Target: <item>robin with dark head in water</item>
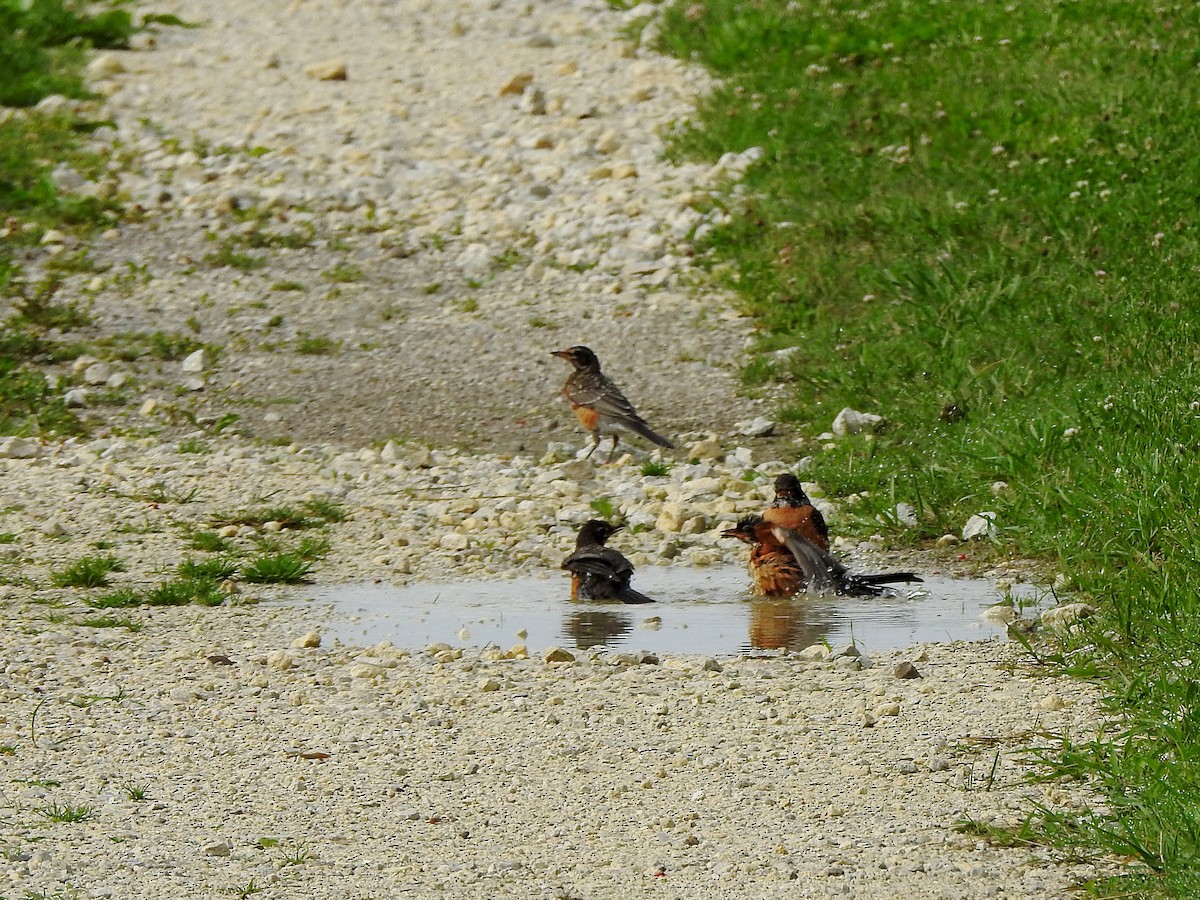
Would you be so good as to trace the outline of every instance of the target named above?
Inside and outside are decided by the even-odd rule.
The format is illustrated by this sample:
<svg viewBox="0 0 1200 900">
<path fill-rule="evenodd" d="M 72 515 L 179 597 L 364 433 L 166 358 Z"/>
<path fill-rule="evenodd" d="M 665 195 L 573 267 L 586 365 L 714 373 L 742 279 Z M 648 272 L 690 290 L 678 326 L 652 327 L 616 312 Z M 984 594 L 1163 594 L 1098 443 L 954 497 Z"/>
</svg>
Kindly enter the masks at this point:
<svg viewBox="0 0 1200 900">
<path fill-rule="evenodd" d="M 577 537 L 575 551 L 564 560 L 561 567 L 571 573 L 571 600 L 617 600 L 629 604 L 649 603 L 654 601 L 629 586 L 635 568 L 620 552 L 605 546 L 608 539 L 623 527 L 593 518 L 582 526 Z"/>
<path fill-rule="evenodd" d="M 578 345 L 564 350 L 554 351 L 553 355 L 568 361 L 574 368 L 565 383 L 562 392 L 570 403 L 581 425 L 591 434 L 593 445 L 587 455 L 591 456 L 605 434 L 611 435 L 613 443 L 608 460 L 613 460 L 619 440 L 619 429 L 631 431 L 655 444 L 667 448 L 675 447 L 670 441 L 654 432 L 638 414 L 632 404 L 601 371 L 600 363 L 594 352 L 587 347 Z"/>
<path fill-rule="evenodd" d="M 841 562 L 797 531 L 769 522 L 762 516 L 749 516 L 740 520 L 735 527 L 722 531 L 723 536 L 733 537 L 750 545 L 749 569 L 756 593 L 769 597 L 787 597 L 803 592 L 818 594 L 845 594 L 865 596 L 883 595 L 888 584 L 922 581 L 915 573 L 902 572 L 861 575 L 851 574 Z"/>
</svg>

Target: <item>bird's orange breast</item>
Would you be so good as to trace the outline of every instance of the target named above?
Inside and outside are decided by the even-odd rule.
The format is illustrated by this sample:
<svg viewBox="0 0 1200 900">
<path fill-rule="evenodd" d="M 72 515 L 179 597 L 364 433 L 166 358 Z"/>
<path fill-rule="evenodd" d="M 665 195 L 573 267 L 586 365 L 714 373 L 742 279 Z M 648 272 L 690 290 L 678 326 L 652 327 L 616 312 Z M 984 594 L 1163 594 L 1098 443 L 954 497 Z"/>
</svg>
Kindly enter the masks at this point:
<svg viewBox="0 0 1200 900">
<path fill-rule="evenodd" d="M 590 432 L 595 431 L 598 425 L 599 418 L 599 414 L 596 410 L 589 407 L 573 403 L 573 410 L 576 416 L 583 428 Z"/>
<path fill-rule="evenodd" d="M 763 518 L 766 522 L 793 530 L 797 532 L 823 550 L 829 550 L 829 540 L 816 526 L 814 519 L 815 510 L 811 505 L 801 507 L 773 507 L 763 512 Z"/>
<path fill-rule="evenodd" d="M 750 558 L 749 567 L 757 592 L 767 597 L 788 597 L 804 589 L 805 583 L 803 573 L 792 555 L 783 547 L 772 547 L 760 545 L 754 549 Z"/>
</svg>

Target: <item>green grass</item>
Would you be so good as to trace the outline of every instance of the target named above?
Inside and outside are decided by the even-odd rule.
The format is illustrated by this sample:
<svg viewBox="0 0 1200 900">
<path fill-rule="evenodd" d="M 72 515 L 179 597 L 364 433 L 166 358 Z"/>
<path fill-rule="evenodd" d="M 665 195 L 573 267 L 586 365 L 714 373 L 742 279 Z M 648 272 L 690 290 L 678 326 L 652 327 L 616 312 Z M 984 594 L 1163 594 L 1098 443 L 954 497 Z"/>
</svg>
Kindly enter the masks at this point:
<svg viewBox="0 0 1200 900">
<path fill-rule="evenodd" d="M 295 351 L 302 355 L 329 355 L 335 353 L 340 347 L 340 341 L 321 335 L 311 335 L 300 331 L 294 343 Z"/>
<path fill-rule="evenodd" d="M 124 571 L 124 563 L 112 555 L 83 557 L 67 567 L 51 574 L 51 582 L 58 587 L 78 587 L 93 588 L 108 585 L 108 575 L 113 572 Z"/>
<path fill-rule="evenodd" d="M 143 606 L 179 606 L 193 604 L 209 606 L 220 606 L 226 598 L 217 579 L 200 575 L 182 575 L 177 579 L 161 583 L 145 591 L 140 591 L 130 588 L 122 588 L 100 597 L 87 600 L 88 605 L 97 609 L 117 609 Z"/>
<path fill-rule="evenodd" d="M 220 606 L 226 599 L 217 582 L 213 578 L 197 577 L 182 577 L 176 580 L 162 583 L 147 591 L 141 601 L 147 605 L 154 606 L 176 606 L 194 604 L 209 606 Z"/>
<path fill-rule="evenodd" d="M 1021 554 L 1068 575 L 1075 593 L 1103 606 L 1089 646 L 1067 658 L 1079 672 L 1101 672 L 1119 728 L 1054 760 L 1104 787 L 1111 810 L 1052 830 L 1054 839 L 1090 850 L 1127 855 L 1153 876 L 1153 896 L 1200 896 L 1200 683 L 1187 664 L 1200 650 L 1200 549 L 1197 417 L 1200 413 L 1200 297 L 1194 289 L 1200 246 L 1194 187 L 1200 179 L 1199 9 L 1192 4 L 1038 0 L 1022 4 L 940 4 L 887 0 L 866 7 L 843 0 L 808 3 L 711 1 L 674 3 L 665 10 L 660 47 L 708 66 L 721 80 L 694 120 L 671 135 L 671 157 L 709 161 L 761 147 L 738 184 L 713 200 L 695 242 L 716 283 L 733 291 L 759 324 L 758 356 L 743 374 L 750 391 L 777 379 L 791 386 L 781 418 L 814 438 L 844 405 L 886 417 L 880 434 L 811 444 L 815 477 L 833 496 L 864 495 L 839 523 L 850 532 L 884 531 L 895 544 L 926 543 L 984 509 L 998 512 L 1000 546 L 965 548 L 975 557 Z M 920 528 L 904 529 L 890 514 L 899 501 L 916 506 Z M 1100 895 L 1128 889 L 1119 882 L 1094 887 Z"/>
<path fill-rule="evenodd" d="M 69 435 L 82 433 L 83 425 L 73 411 L 67 408 L 60 391 L 53 390 L 43 374 L 32 365 L 37 362 L 73 356 L 73 350 L 45 337 L 48 329 L 68 329 L 82 323 L 77 308 L 72 305 L 53 302 L 57 287 L 53 284 L 11 286 L 6 291 L 0 283 L 0 293 L 16 298 L 15 311 L 0 328 L 0 434 L 35 435 L 51 434 Z M 4 264 L 0 255 L 0 281 Z"/>
<path fill-rule="evenodd" d="M 206 552 L 222 553 L 230 550 L 232 546 L 230 542 L 215 532 L 205 531 L 191 534 L 188 540 L 189 546 L 194 549 Z"/>
<path fill-rule="evenodd" d="M 181 360 L 195 351 L 206 346 L 191 335 L 157 331 L 149 333 L 139 332 L 123 332 L 99 344 L 97 349 L 119 359 L 131 361 L 144 358 L 150 358 L 163 361 Z M 215 354 L 217 348 L 209 347 L 209 352 Z"/>
<path fill-rule="evenodd" d="M 65 115 L 48 115 L 21 113 L 0 124 L 0 208 L 35 226 L 34 230 L 14 239 L 29 242 L 51 226 L 70 231 L 88 227 L 98 227 L 114 220 L 116 206 L 111 202 L 89 196 L 61 193 L 54 187 L 46 161 L 59 158 L 83 176 L 99 175 L 104 161 L 94 152 L 85 148 L 81 139 L 91 126 Z M 8 282 L 0 273 L 0 283 Z"/>
<path fill-rule="evenodd" d="M 275 583 L 294 584 L 304 582 L 312 567 L 311 563 L 302 558 L 299 554 L 287 553 L 278 553 L 269 555 L 260 556 L 243 568 L 243 577 L 248 581 L 254 583 Z"/>
<path fill-rule="evenodd" d="M 86 694 L 75 696 L 67 701 L 78 708 L 85 709 L 102 702 L 121 702 L 127 697 L 123 687 L 113 694 Z"/>
<path fill-rule="evenodd" d="M 331 548 L 330 541 L 325 536 L 313 536 L 309 535 L 301 539 L 295 551 L 296 555 L 307 560 L 319 559 L 327 555 Z"/>
<path fill-rule="evenodd" d="M 347 516 L 345 509 L 335 502 L 320 498 L 315 498 L 304 502 L 297 507 L 292 506 L 265 507 L 258 509 L 249 509 L 220 515 L 217 520 L 222 524 L 246 525 L 259 528 L 269 522 L 276 522 L 284 529 L 304 529 L 318 527 L 324 524 L 344 521 Z"/>
<path fill-rule="evenodd" d="M 601 496 L 596 498 L 589 502 L 589 506 L 603 519 L 610 520 L 616 515 L 617 510 L 609 497 L 605 496 Z"/>
<path fill-rule="evenodd" d="M 230 578 L 237 574 L 240 565 L 235 561 L 221 556 L 198 561 L 188 559 L 178 565 L 178 572 L 184 579 L 209 579 L 219 581 Z"/>
<path fill-rule="evenodd" d="M 88 267 L 87 254 L 64 255 L 47 267 L 48 279 L 40 283 L 25 283 L 15 254 L 19 247 L 35 244 L 49 227 L 82 237 L 114 222 L 120 206 L 113 201 L 58 191 L 50 173 L 62 163 L 86 178 L 102 178 L 107 160 L 84 144 L 83 137 L 101 123 L 87 122 L 67 113 L 40 113 L 19 109 L 0 120 L 0 209 L 3 213 L 4 236 L 0 236 L 0 301 L 11 300 L 12 313 L 0 325 L 0 434 L 39 435 L 69 435 L 83 432 L 84 424 L 62 401 L 61 392 L 52 391 L 34 364 L 61 355 L 60 340 L 47 338 L 46 329 L 66 330 L 82 324 L 84 317 L 76 305 L 52 300 L 59 286 L 53 277 Z M 0 107 L 30 107 L 52 93 L 77 98 L 88 97 L 82 75 L 87 48 L 125 48 L 136 28 L 127 10 L 58 0 L 0 1 Z"/>
<path fill-rule="evenodd" d="M 87 606 L 97 609 L 119 609 L 140 606 L 144 601 L 137 591 L 131 588 L 121 588 L 101 596 L 86 599 Z"/>
<path fill-rule="evenodd" d="M 32 349 L 43 355 L 54 355 L 60 359 L 73 352 L 73 348 L 62 350 L 47 342 L 36 342 L 32 348 L 28 346 L 31 331 L 34 335 L 53 329 L 65 331 L 89 324 L 92 318 L 73 301 L 60 302 L 55 298 L 62 286 L 61 282 L 51 276 L 35 281 L 11 285 L 8 295 L 14 300 L 15 313 L 7 322 L 10 329 L 8 349 L 16 351 Z"/>
<path fill-rule="evenodd" d="M 286 231 L 257 231 L 241 237 L 241 241 L 247 246 L 255 248 L 268 248 L 301 249 L 311 246 L 315 230 L 311 224 L 306 224 L 303 228 Z"/>
<path fill-rule="evenodd" d="M 0 106 L 31 106 L 49 94 L 57 93 L 73 97 L 84 96 L 85 90 L 79 71 L 85 47 L 126 48 L 135 29 L 129 12 L 118 9 L 108 9 L 92 14 L 86 8 L 87 4 L 67 2 L 63 0 L 33 0 L 26 2 L 0 2 Z"/>
<path fill-rule="evenodd" d="M 140 632 L 144 627 L 144 623 L 125 617 L 104 615 L 81 620 L 79 624 L 84 627 L 101 628 L 123 628 L 134 633 Z"/>
<path fill-rule="evenodd" d="M 293 843 L 290 849 L 283 850 L 281 860 L 283 865 L 288 866 L 298 866 L 315 858 L 316 854 L 309 849 L 304 843 L 298 841 Z"/>
<path fill-rule="evenodd" d="M 86 805 L 77 805 L 53 803 L 35 810 L 37 814 L 50 822 L 57 823 L 77 823 L 85 821 L 91 818 L 93 814 L 92 808 Z"/>
<path fill-rule="evenodd" d="M 217 249 L 205 255 L 203 259 L 209 265 L 214 268 L 232 268 L 247 272 L 263 269 L 269 263 L 266 257 L 238 250 L 233 242 L 226 242 Z"/>
<path fill-rule="evenodd" d="M 344 507 L 334 501 L 323 498 L 317 497 L 304 501 L 303 507 L 308 513 L 324 522 L 331 523 L 340 523 L 347 519 L 348 515 Z"/>
<path fill-rule="evenodd" d="M 339 263 L 326 270 L 321 273 L 322 277 L 329 281 L 336 283 L 352 283 L 362 280 L 364 274 L 361 268 L 350 264 Z"/>
</svg>

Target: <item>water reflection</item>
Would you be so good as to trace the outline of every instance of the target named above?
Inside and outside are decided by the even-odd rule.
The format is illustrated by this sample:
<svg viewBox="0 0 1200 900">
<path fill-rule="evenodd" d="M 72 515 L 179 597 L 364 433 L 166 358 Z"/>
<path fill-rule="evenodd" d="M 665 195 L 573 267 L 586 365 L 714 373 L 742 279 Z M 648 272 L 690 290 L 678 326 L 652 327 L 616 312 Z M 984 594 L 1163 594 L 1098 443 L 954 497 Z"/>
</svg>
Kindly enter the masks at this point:
<svg viewBox="0 0 1200 900">
<path fill-rule="evenodd" d="M 760 650 L 799 650 L 820 642 L 832 626 L 831 622 L 807 622 L 802 613 L 801 600 L 756 597 L 750 601 L 749 648 Z"/>
<path fill-rule="evenodd" d="M 626 614 L 593 609 L 568 614 L 565 619 L 563 628 L 564 634 L 570 636 L 574 647 L 578 649 L 588 649 L 594 647 L 612 647 L 620 643 L 619 639 L 630 632 L 633 627 L 632 619 Z"/>
<path fill-rule="evenodd" d="M 532 653 L 554 645 L 577 649 L 606 648 L 613 650 L 716 654 L 796 650 L 824 641 L 835 644 L 854 642 L 868 650 L 902 647 L 916 642 L 1005 637 L 1005 625 L 981 619 L 982 611 L 1003 598 L 990 581 L 927 577 L 919 592 L 901 592 L 889 597 L 829 597 L 782 600 L 751 597 L 742 566 L 699 568 L 639 568 L 638 587 L 660 602 L 635 608 L 617 603 L 569 603 L 569 587 L 562 578 L 530 578 L 449 584 L 351 584 L 327 586 L 291 594 L 290 602 L 312 601 L 332 604 L 334 611 L 328 630 L 332 636 L 357 645 L 386 640 L 415 650 L 435 642 L 473 646 L 526 644 Z"/>
</svg>

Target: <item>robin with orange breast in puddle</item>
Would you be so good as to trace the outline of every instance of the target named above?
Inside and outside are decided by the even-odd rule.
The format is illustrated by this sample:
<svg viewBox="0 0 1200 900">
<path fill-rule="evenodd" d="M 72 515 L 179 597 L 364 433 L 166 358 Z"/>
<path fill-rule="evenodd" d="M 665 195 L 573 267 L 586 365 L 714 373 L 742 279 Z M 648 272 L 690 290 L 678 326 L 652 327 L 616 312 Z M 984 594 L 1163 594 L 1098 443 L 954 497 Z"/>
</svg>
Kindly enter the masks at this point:
<svg viewBox="0 0 1200 900">
<path fill-rule="evenodd" d="M 770 597 L 788 597 L 805 591 L 815 594 L 845 594 L 865 596 L 877 596 L 885 593 L 887 584 L 922 581 L 915 573 L 903 572 L 857 575 L 851 574 L 841 562 L 798 531 L 769 522 L 762 516 L 749 516 L 740 520 L 735 527 L 723 531 L 721 535 L 736 538 L 750 545 L 749 568 L 756 593 Z"/>
<path fill-rule="evenodd" d="M 822 550 L 829 551 L 829 529 L 821 512 L 813 505 L 796 476 L 790 473 L 784 473 L 777 476 L 774 484 L 775 498 L 772 506 L 762 514 L 767 522 L 798 532 Z"/>
<path fill-rule="evenodd" d="M 571 572 L 571 600 L 618 600 L 628 605 L 655 602 L 629 586 L 635 568 L 620 552 L 605 546 L 608 539 L 623 527 L 593 518 L 582 526 L 577 537 L 575 551 L 564 560 L 561 567 Z"/>
<path fill-rule="evenodd" d="M 608 461 L 613 460 L 619 440 L 618 429 L 629 430 L 662 447 L 673 448 L 674 444 L 651 430 L 645 420 L 640 417 L 631 403 L 601 371 L 600 363 L 594 352 L 585 346 L 577 345 L 551 354 L 572 363 L 574 370 L 565 382 L 562 392 L 570 403 L 581 425 L 591 434 L 593 445 L 586 456 L 591 456 L 605 434 L 611 435 L 613 442 Z"/>
</svg>

